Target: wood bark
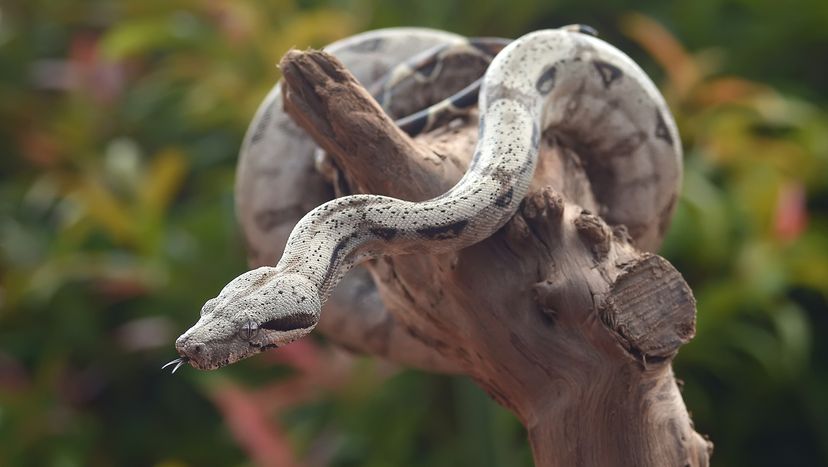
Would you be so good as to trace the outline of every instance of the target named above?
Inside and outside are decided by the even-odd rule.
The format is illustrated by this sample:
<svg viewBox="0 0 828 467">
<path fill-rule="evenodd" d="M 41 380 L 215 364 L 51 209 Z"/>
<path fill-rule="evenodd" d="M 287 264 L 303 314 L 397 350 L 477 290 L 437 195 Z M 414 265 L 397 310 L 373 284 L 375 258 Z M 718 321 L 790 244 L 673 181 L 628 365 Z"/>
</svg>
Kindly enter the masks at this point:
<svg viewBox="0 0 828 467">
<path fill-rule="evenodd" d="M 386 257 L 366 263 L 376 289 L 362 276 L 363 295 L 346 283 L 332 298 L 337 324 L 321 326 L 328 334 L 352 348 L 423 368 L 467 374 L 500 404 L 512 411 L 526 427 L 537 466 L 699 466 L 708 465 L 713 443 L 695 432 L 670 365 L 680 346 L 694 337 L 695 305 L 691 290 L 678 272 L 663 258 L 641 250 L 622 224 L 612 226 L 594 213 L 602 211 L 578 155 L 547 133 L 530 193 L 510 222 L 489 239 L 452 254 Z M 421 201 L 445 192 L 462 176 L 477 138 L 477 116 L 412 140 L 395 126 L 368 94 L 335 58 L 322 52 L 290 51 L 280 64 L 285 80 L 285 110 L 332 157 L 352 192 L 374 193 Z M 660 238 L 669 219 L 660 219 L 643 238 Z M 364 308 L 365 294 L 372 294 L 371 314 L 341 312 Z"/>
</svg>

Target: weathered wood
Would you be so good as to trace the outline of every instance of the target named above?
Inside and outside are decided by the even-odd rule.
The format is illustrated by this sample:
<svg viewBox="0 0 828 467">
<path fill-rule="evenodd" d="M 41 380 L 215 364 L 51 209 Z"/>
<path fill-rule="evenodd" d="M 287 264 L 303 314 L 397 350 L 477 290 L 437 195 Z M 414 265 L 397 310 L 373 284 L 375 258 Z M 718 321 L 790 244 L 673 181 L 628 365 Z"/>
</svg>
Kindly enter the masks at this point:
<svg viewBox="0 0 828 467">
<path fill-rule="evenodd" d="M 391 257 L 367 264 L 386 309 L 393 317 L 393 326 L 419 345 L 474 379 L 495 400 L 515 413 L 527 428 L 537 466 L 578 465 L 707 466 L 713 445 L 695 432 L 672 373 L 671 362 L 679 347 L 693 336 L 695 309 L 691 291 L 680 275 L 665 259 L 637 250 L 623 226 L 611 226 L 591 212 L 600 212 L 588 175 L 572 151 L 546 135 L 531 192 L 514 218 L 490 239 L 450 255 Z M 333 157 L 352 189 L 416 200 L 441 194 L 460 177 L 477 138 L 476 119 L 418 137 L 415 142 L 398 130 L 337 60 L 323 52 L 288 52 L 281 64 L 286 80 L 285 110 Z M 663 230 L 671 214 L 667 212 L 655 228 Z"/>
<path fill-rule="evenodd" d="M 322 148 L 334 157 L 339 164 L 347 163 L 349 168 L 346 172 L 357 191 L 394 192 L 397 197 L 413 199 L 432 189 L 437 178 L 433 176 L 433 167 L 428 167 L 427 149 L 415 144 L 407 135 L 398 129 L 370 95 L 342 65 L 323 52 L 302 53 L 290 50 L 279 64 L 286 82 L 285 109 L 313 138 Z M 449 183 L 441 191 L 451 188 Z M 342 155 L 348 155 L 346 163 Z M 401 185 L 398 180 L 407 180 Z"/>
</svg>

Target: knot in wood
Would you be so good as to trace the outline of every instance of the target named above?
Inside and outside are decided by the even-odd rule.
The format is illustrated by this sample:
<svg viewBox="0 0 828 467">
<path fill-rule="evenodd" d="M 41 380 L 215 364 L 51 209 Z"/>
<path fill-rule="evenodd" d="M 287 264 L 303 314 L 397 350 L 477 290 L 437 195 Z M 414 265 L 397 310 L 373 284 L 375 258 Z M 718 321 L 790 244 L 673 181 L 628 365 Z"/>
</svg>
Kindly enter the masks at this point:
<svg viewBox="0 0 828 467">
<path fill-rule="evenodd" d="M 600 263 L 606 259 L 610 251 L 612 236 L 611 232 L 606 224 L 603 220 L 585 210 L 574 220 L 574 224 L 584 245 L 591 249 L 595 262 Z"/>
</svg>

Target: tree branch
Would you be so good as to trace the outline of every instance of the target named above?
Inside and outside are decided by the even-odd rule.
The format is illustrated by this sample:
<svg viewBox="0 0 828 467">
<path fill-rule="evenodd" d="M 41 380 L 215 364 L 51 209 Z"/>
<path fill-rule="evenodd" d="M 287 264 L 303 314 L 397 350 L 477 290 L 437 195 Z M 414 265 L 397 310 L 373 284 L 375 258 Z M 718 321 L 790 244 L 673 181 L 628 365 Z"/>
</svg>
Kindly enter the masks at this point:
<svg viewBox="0 0 828 467">
<path fill-rule="evenodd" d="M 406 199 L 417 200 L 425 193 L 442 193 L 453 185 L 453 179 L 463 174 L 459 170 L 441 177 L 434 169 L 436 164 L 426 162 L 435 159 L 427 149 L 414 143 L 406 134 L 399 130 L 371 96 L 334 57 L 324 52 L 310 51 L 305 53 L 291 50 L 283 58 L 280 63 L 286 85 L 285 110 L 323 149 L 333 156 L 340 167 L 345 167 L 353 188 L 365 192 L 379 192 Z M 399 184 L 399 180 L 405 180 L 406 184 Z"/>
<path fill-rule="evenodd" d="M 546 134 L 531 192 L 511 221 L 489 239 L 453 254 L 388 257 L 369 265 L 383 302 L 407 333 L 477 381 L 496 401 L 513 411 L 527 427 L 537 465 L 707 465 L 712 445 L 694 431 L 670 367 L 675 352 L 694 335 L 695 309 L 691 291 L 678 272 L 664 259 L 640 251 L 632 244 L 642 239 L 647 247 L 659 242 L 672 208 L 653 214 L 654 225 L 637 225 L 631 237 L 623 225 L 611 226 L 590 212 L 601 212 L 596 199 L 606 196 L 606 184 L 616 172 L 599 173 L 602 192 L 597 196 L 580 158 L 552 134 Z M 417 200 L 439 195 L 459 178 L 476 142 L 476 118 L 457 128 L 437 130 L 412 141 L 391 122 L 335 58 L 321 52 L 291 52 L 280 63 L 287 81 L 286 111 L 331 154 L 353 189 Z M 654 184 L 653 196 L 671 200 L 677 188 Z M 635 209 L 620 199 L 610 205 L 621 210 Z"/>
</svg>

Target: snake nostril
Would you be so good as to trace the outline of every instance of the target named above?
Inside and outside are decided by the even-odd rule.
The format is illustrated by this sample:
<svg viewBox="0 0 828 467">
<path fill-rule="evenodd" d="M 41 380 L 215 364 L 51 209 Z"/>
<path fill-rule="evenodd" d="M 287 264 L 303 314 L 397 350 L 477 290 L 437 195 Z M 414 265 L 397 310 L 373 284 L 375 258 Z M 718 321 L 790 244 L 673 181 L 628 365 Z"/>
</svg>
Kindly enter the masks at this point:
<svg viewBox="0 0 828 467">
<path fill-rule="evenodd" d="M 200 354 L 204 351 L 205 347 L 206 346 L 202 343 L 196 343 L 191 346 L 191 350 L 193 354 Z"/>
<path fill-rule="evenodd" d="M 180 352 L 181 350 L 185 348 L 188 339 L 183 335 L 176 340 L 175 345 L 176 349 Z"/>
</svg>

